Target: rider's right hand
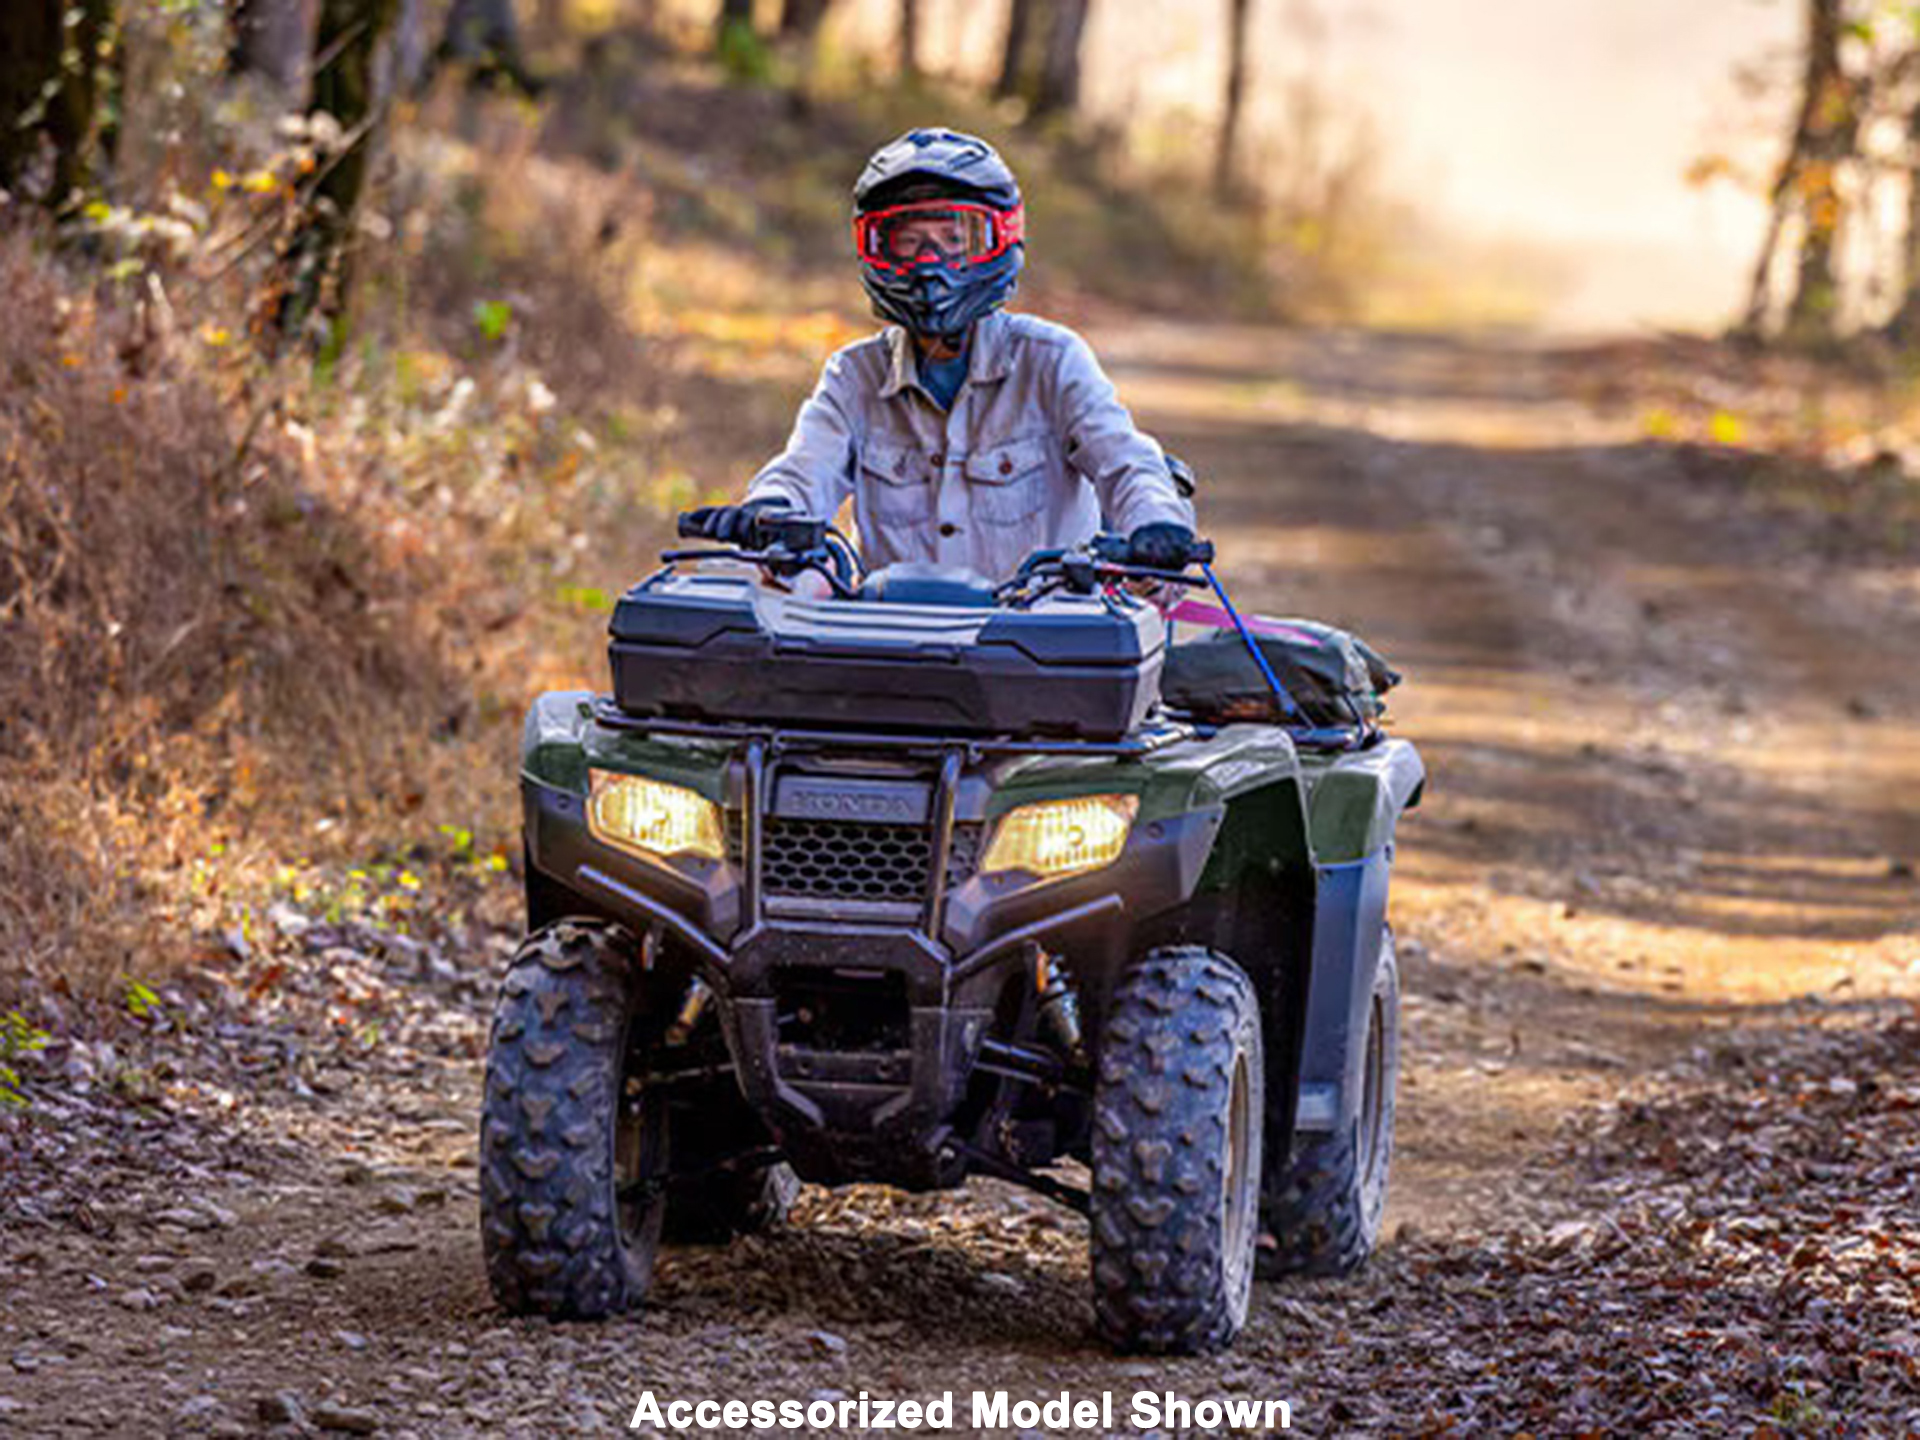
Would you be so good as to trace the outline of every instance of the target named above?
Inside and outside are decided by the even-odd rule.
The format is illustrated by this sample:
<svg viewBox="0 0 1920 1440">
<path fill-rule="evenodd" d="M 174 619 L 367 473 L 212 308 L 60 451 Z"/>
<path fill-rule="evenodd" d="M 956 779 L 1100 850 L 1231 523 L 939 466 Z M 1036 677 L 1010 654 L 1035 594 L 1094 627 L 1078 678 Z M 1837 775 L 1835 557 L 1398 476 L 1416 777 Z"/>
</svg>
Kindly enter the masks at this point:
<svg viewBox="0 0 1920 1440">
<path fill-rule="evenodd" d="M 764 497 L 739 504 L 699 507 L 680 516 L 678 529 L 681 536 L 709 539 L 750 549 L 761 548 L 758 522 L 769 510 L 786 510 L 790 503 L 783 497 Z"/>
</svg>

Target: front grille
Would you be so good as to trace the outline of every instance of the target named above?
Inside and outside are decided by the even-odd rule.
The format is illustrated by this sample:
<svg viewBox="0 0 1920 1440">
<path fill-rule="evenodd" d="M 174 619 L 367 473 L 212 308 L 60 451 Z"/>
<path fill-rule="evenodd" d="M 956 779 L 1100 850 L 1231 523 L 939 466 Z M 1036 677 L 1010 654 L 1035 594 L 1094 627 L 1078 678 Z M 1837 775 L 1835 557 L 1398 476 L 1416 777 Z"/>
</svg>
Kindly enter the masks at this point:
<svg viewBox="0 0 1920 1440">
<path fill-rule="evenodd" d="M 764 892 L 773 896 L 827 900 L 922 904 L 925 898 L 933 848 L 930 826 L 768 817 L 762 848 L 762 880 Z M 964 883 L 976 871 L 984 838 L 984 826 L 963 822 L 954 824 L 947 870 L 948 889 Z M 738 810 L 727 813 L 725 835 L 728 860 L 737 866 L 744 862 L 744 827 Z"/>
<path fill-rule="evenodd" d="M 956 887 L 972 877 L 977 868 L 981 853 L 985 827 L 977 823 L 956 823 L 953 828 L 947 871 L 947 885 L 949 889 Z"/>
<path fill-rule="evenodd" d="M 768 895 L 876 902 L 917 902 L 925 899 L 933 848 L 930 830 L 925 826 L 769 817 L 761 849 L 763 884 Z"/>
</svg>

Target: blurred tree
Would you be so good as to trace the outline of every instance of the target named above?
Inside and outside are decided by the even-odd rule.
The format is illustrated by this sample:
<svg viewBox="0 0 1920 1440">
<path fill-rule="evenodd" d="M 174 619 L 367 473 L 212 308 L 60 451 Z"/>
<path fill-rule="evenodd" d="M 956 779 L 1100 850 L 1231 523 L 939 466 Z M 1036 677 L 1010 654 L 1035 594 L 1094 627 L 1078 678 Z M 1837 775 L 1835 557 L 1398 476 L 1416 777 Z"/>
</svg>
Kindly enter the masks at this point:
<svg viewBox="0 0 1920 1440">
<path fill-rule="evenodd" d="M 1007 30 L 1003 44 L 1001 65 L 993 90 L 995 99 L 1008 99 L 1024 93 L 1023 77 L 1028 68 L 1029 39 L 1037 29 L 1034 23 L 1041 0 L 1012 0 L 1008 14 Z"/>
<path fill-rule="evenodd" d="M 1214 160 L 1213 187 L 1217 198 L 1230 199 L 1237 190 L 1236 161 L 1248 66 L 1248 34 L 1251 0 L 1229 0 L 1228 41 L 1228 61 L 1223 100 L 1222 118 Z"/>
<path fill-rule="evenodd" d="M 1839 314 L 1839 279 L 1835 261 L 1842 248 L 1845 208 L 1840 183 L 1841 170 L 1857 154 L 1864 88 L 1842 64 L 1842 43 L 1852 25 L 1845 0 L 1806 0 L 1807 36 L 1799 104 L 1790 141 L 1771 188 L 1769 223 L 1751 281 L 1748 309 L 1740 330 L 1757 337 L 1766 327 L 1775 257 L 1790 221 L 1796 214 L 1801 222 L 1793 292 L 1783 326 L 1787 338 L 1800 343 L 1824 343 L 1836 337 Z"/>
<path fill-rule="evenodd" d="M 45 198 L 55 206 L 64 205 L 89 182 L 104 79 L 109 71 L 114 26 L 112 0 L 8 0 L 4 22 L 0 24 L 0 187 L 15 192 L 36 176 L 44 152 L 50 160 Z"/>
<path fill-rule="evenodd" d="M 780 38 L 808 43 L 815 38 L 831 6 L 831 0 L 786 0 L 782 8 L 779 30 Z"/>
<path fill-rule="evenodd" d="M 1834 338 L 1838 316 L 1838 281 L 1834 259 L 1840 247 L 1845 210 L 1839 186 L 1839 170 L 1855 153 L 1860 118 L 1853 84 L 1841 64 L 1841 43 L 1846 24 L 1844 0 L 1809 0 L 1807 65 L 1803 81 L 1805 101 L 1792 147 L 1800 156 L 1796 186 L 1803 219 L 1795 289 L 1785 322 L 1786 333 L 1795 340 L 1819 342 Z"/>
<path fill-rule="evenodd" d="M 288 91 L 298 84 L 307 58 L 307 43 L 311 34 L 308 7 L 304 0 L 235 0 L 231 13 L 231 37 L 228 56 L 230 70 L 236 74 L 256 74 L 264 77 Z"/>
<path fill-rule="evenodd" d="M 1092 0 L 1053 0 L 1051 20 L 1029 114 L 1034 119 L 1074 109 L 1078 105 L 1081 81 L 1081 57 L 1086 25 Z"/>
<path fill-rule="evenodd" d="M 1020 98 L 1026 102 L 1029 120 L 1074 109 L 1078 103 L 1081 78 L 1081 53 L 1091 0 L 1012 0 L 1001 65 L 993 92 L 996 98 Z"/>
<path fill-rule="evenodd" d="M 919 0 L 901 0 L 901 4 L 897 36 L 899 49 L 899 61 L 901 74 L 910 81 L 919 79 L 920 74 L 918 58 L 919 42 L 920 10 Z"/>
<path fill-rule="evenodd" d="M 428 13 L 432 0 L 400 0 L 391 47 L 390 81 L 393 93 L 407 95 L 420 91 L 428 82 L 438 61 L 438 45 L 431 32 L 432 17 Z"/>
<path fill-rule="evenodd" d="M 320 164 L 317 177 L 282 256 L 282 290 L 274 315 L 274 327 L 283 335 L 295 334 L 316 314 L 329 320 L 337 337 L 349 289 L 354 222 L 383 112 L 375 103 L 375 61 L 380 40 L 396 16 L 400 0 L 321 0 L 313 47 L 314 62 L 309 107 L 311 117 L 328 116 L 339 132 L 335 146 Z"/>
<path fill-rule="evenodd" d="M 537 96 L 542 84 L 527 68 L 512 0 L 453 0 L 431 70 L 452 62 L 467 67 L 472 84 L 489 88 L 504 84 L 529 97 Z"/>
<path fill-rule="evenodd" d="M 1904 165 L 1907 193 L 1904 241 L 1902 249 L 1902 299 L 1888 325 L 1889 335 L 1900 344 L 1911 346 L 1920 341 L 1920 94 L 1910 101 L 1906 119 L 1906 150 Z M 1909 52 L 1903 59 L 1909 66 L 1920 65 L 1920 50 Z"/>
<path fill-rule="evenodd" d="M 753 0 L 723 0 L 716 20 L 715 37 L 716 47 L 724 51 L 729 43 L 729 34 L 738 28 L 742 28 L 751 35 L 754 24 L 754 9 Z"/>
</svg>

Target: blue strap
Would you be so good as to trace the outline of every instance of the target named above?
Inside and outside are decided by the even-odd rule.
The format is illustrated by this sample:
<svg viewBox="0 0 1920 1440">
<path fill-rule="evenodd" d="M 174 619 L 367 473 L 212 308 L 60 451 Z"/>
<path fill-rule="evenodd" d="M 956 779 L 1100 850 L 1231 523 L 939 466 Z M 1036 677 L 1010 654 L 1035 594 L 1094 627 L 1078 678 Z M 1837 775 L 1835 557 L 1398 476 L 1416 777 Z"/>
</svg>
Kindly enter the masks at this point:
<svg viewBox="0 0 1920 1440">
<path fill-rule="evenodd" d="M 1217 596 L 1270 688 L 1280 704 L 1284 715 L 1293 720 L 1303 719 L 1302 713 L 1275 673 L 1261 649 L 1214 572 L 1211 564 L 1202 564 L 1202 571 Z"/>
</svg>

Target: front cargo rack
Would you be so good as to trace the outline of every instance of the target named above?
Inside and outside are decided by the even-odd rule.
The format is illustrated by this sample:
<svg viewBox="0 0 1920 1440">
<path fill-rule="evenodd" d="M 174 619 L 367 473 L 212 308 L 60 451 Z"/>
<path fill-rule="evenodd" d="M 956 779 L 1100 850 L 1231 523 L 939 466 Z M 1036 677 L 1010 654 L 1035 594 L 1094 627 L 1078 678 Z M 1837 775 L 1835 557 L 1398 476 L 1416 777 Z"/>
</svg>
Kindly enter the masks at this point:
<svg viewBox="0 0 1920 1440">
<path fill-rule="evenodd" d="M 1173 720 L 1158 721 L 1135 733 L 1113 740 L 1100 740 L 912 734 L 806 728 L 633 715 L 623 710 L 608 696 L 597 696 L 593 703 L 593 719 L 611 728 L 662 735 L 677 735 L 741 743 L 760 741 L 778 750 L 797 747 L 826 748 L 890 749 L 908 753 L 941 754 L 957 750 L 971 758 L 998 755 L 1049 754 L 1127 757 L 1142 756 L 1209 732 L 1211 728 Z"/>
</svg>

